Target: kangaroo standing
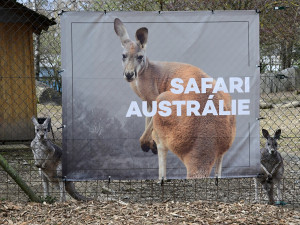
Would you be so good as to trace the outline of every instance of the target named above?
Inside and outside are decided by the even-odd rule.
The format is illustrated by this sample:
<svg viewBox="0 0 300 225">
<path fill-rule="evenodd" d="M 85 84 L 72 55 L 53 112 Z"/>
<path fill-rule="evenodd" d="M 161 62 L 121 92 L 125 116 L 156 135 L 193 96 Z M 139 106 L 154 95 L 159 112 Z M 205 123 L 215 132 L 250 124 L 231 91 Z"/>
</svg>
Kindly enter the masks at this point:
<svg viewBox="0 0 300 225">
<path fill-rule="evenodd" d="M 47 138 L 48 128 L 50 121 L 49 117 L 45 120 L 43 124 L 39 124 L 36 118 L 32 116 L 32 120 L 35 127 L 35 137 L 31 143 L 31 147 L 34 157 L 35 162 L 35 166 L 39 168 L 39 171 L 43 181 L 44 197 L 49 196 L 49 182 L 53 183 L 59 188 L 60 192 L 60 201 L 66 201 L 65 190 L 70 194 L 70 196 L 77 200 L 90 200 L 76 192 L 75 187 L 73 182 L 64 182 L 62 178 L 62 163 L 61 158 L 63 153 L 61 148 L 53 143 Z"/>
<path fill-rule="evenodd" d="M 215 116 L 211 115 L 203 116 L 186 116 L 186 109 L 182 109 L 182 116 L 178 117 L 173 113 L 167 117 L 162 117 L 157 114 L 152 118 L 146 118 L 146 127 L 144 132 L 140 139 L 141 146 L 144 151 L 151 150 L 158 153 L 159 167 L 159 179 L 166 179 L 166 159 L 168 150 L 172 151 L 184 164 L 187 170 L 187 178 L 195 178 L 208 177 L 214 164 L 216 164 L 215 177 L 221 177 L 222 162 L 224 154 L 228 151 L 234 141 L 236 129 L 235 116 L 230 115 L 222 116 Z M 137 30 L 135 35 L 136 43 L 130 39 L 126 29 L 120 19 L 116 18 L 114 22 L 114 28 L 116 33 L 119 37 L 124 50 L 122 55 L 124 71 L 123 74 L 125 79 L 129 82 L 132 89 L 143 101 L 147 101 L 148 111 L 152 110 L 152 102 L 156 100 L 158 105 L 160 101 L 186 100 L 197 100 L 203 107 L 211 94 L 214 96 L 212 100 L 217 110 L 219 107 L 219 100 L 224 100 L 224 108 L 227 112 L 231 110 L 230 95 L 222 92 L 212 93 L 212 89 L 207 89 L 207 93 L 196 94 L 175 94 L 170 91 L 172 78 L 179 78 L 187 82 L 191 78 L 195 79 L 199 85 L 202 78 L 208 78 L 210 77 L 197 67 L 187 64 L 175 62 L 150 62 L 146 56 L 146 47 L 148 36 L 148 29 L 144 27 Z M 176 106 L 171 106 L 172 112 L 176 111 Z M 213 81 L 212 88 L 216 84 Z"/>
<path fill-rule="evenodd" d="M 282 201 L 280 188 L 281 180 L 283 177 L 284 169 L 283 160 L 280 153 L 277 151 L 278 147 L 277 141 L 280 137 L 281 133 L 280 129 L 276 131 L 274 137 L 270 137 L 268 130 L 262 129 L 263 135 L 267 140 L 265 147 L 261 149 L 261 171 L 256 180 L 255 178 L 255 200 L 258 201 L 258 185 L 257 181 L 259 181 L 263 186 L 267 193 L 269 201 L 269 204 L 274 204 L 274 196 L 273 192 L 275 182 L 277 185 L 277 193 L 278 201 L 280 202 Z"/>
</svg>

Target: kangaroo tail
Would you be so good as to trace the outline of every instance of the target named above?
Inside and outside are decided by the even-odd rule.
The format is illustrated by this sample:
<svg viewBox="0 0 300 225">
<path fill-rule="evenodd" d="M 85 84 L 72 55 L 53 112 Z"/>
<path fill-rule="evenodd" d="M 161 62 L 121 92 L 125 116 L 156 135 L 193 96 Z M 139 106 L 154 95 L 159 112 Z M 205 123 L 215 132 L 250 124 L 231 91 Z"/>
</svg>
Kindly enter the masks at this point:
<svg viewBox="0 0 300 225">
<path fill-rule="evenodd" d="M 76 191 L 74 183 L 70 181 L 66 181 L 65 184 L 65 188 L 68 194 L 73 198 L 79 201 L 89 201 L 94 199 L 88 198 L 80 194 Z"/>
</svg>

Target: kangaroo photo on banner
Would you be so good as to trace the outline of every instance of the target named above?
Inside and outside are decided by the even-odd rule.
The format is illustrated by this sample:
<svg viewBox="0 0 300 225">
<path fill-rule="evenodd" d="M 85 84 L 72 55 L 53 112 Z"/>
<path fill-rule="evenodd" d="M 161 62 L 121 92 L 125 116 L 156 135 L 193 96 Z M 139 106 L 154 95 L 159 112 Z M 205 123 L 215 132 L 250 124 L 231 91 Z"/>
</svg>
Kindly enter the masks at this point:
<svg viewBox="0 0 300 225">
<path fill-rule="evenodd" d="M 176 179 L 214 177 L 255 177 L 259 172 L 260 166 L 259 125 L 259 93 L 260 79 L 259 56 L 259 15 L 254 11 L 197 11 L 187 12 L 64 12 L 61 18 L 62 39 L 63 119 L 63 175 L 68 180 L 122 179 Z"/>
</svg>

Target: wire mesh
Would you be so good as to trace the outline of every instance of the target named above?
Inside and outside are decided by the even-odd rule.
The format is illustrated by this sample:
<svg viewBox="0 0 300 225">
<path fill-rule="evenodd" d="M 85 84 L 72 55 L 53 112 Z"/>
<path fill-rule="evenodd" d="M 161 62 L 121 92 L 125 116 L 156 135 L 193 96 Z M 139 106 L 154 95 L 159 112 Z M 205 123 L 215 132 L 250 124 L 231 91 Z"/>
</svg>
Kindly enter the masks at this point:
<svg viewBox="0 0 300 225">
<path fill-rule="evenodd" d="M 212 1 L 206 0 L 201 1 L 173 0 L 130 1 L 126 0 L 116 1 L 106 0 L 83 1 L 69 0 L 9 0 L 0 2 L 0 93 L 0 153 L 27 183 L 39 196 L 43 196 L 42 181 L 37 169 L 34 165 L 34 159 L 29 144 L 34 136 L 33 126 L 30 119 L 32 115 L 37 114 L 37 118 L 51 116 L 53 129 L 50 136 L 53 141 L 61 145 L 62 137 L 62 114 L 61 97 L 62 87 L 61 81 L 60 34 L 60 14 L 65 11 L 164 11 L 207 10 L 237 10 L 256 9 L 260 16 L 260 63 L 261 75 L 260 126 L 274 133 L 278 128 L 282 128 L 282 137 L 279 141 L 279 150 L 284 159 L 285 170 L 283 183 L 281 187 L 284 201 L 293 208 L 300 208 L 300 115 L 300 32 L 299 2 L 295 1 L 280 1 L 264 0 L 247 1 L 237 0 Z M 156 180 L 117 180 L 76 182 L 76 188 L 83 195 L 97 199 L 119 199 L 123 201 L 149 202 L 160 201 L 192 201 L 202 199 L 206 200 L 232 202 L 239 201 L 254 202 L 254 183 L 252 178 L 229 179 L 219 179 L 217 186 L 214 179 L 186 180 L 169 180 L 162 183 Z M 28 201 L 27 197 L 13 180 L 4 170 L 0 169 L 0 200 L 21 201 Z M 264 190 L 260 187 L 259 191 L 260 203 L 267 203 L 267 198 Z M 54 200 L 59 198 L 59 190 L 52 188 L 50 193 Z M 261 137 L 261 147 L 265 146 L 265 139 Z"/>
</svg>

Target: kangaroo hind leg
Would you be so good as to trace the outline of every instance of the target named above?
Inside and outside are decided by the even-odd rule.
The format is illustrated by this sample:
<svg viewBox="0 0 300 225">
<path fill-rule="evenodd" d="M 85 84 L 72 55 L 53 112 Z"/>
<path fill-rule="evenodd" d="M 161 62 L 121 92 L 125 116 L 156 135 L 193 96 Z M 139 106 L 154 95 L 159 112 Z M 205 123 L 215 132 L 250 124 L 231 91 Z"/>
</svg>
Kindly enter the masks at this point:
<svg viewBox="0 0 300 225">
<path fill-rule="evenodd" d="M 167 157 L 168 149 L 161 139 L 158 136 L 154 130 L 153 129 L 152 136 L 154 140 L 157 144 L 158 161 L 159 167 L 159 180 L 167 179 L 166 178 L 166 172 L 167 168 L 166 167 L 167 161 Z"/>
<path fill-rule="evenodd" d="M 222 170 L 222 165 L 224 154 L 220 155 L 217 157 L 215 165 L 216 165 L 215 170 L 215 177 L 217 178 L 221 178 Z"/>
</svg>

